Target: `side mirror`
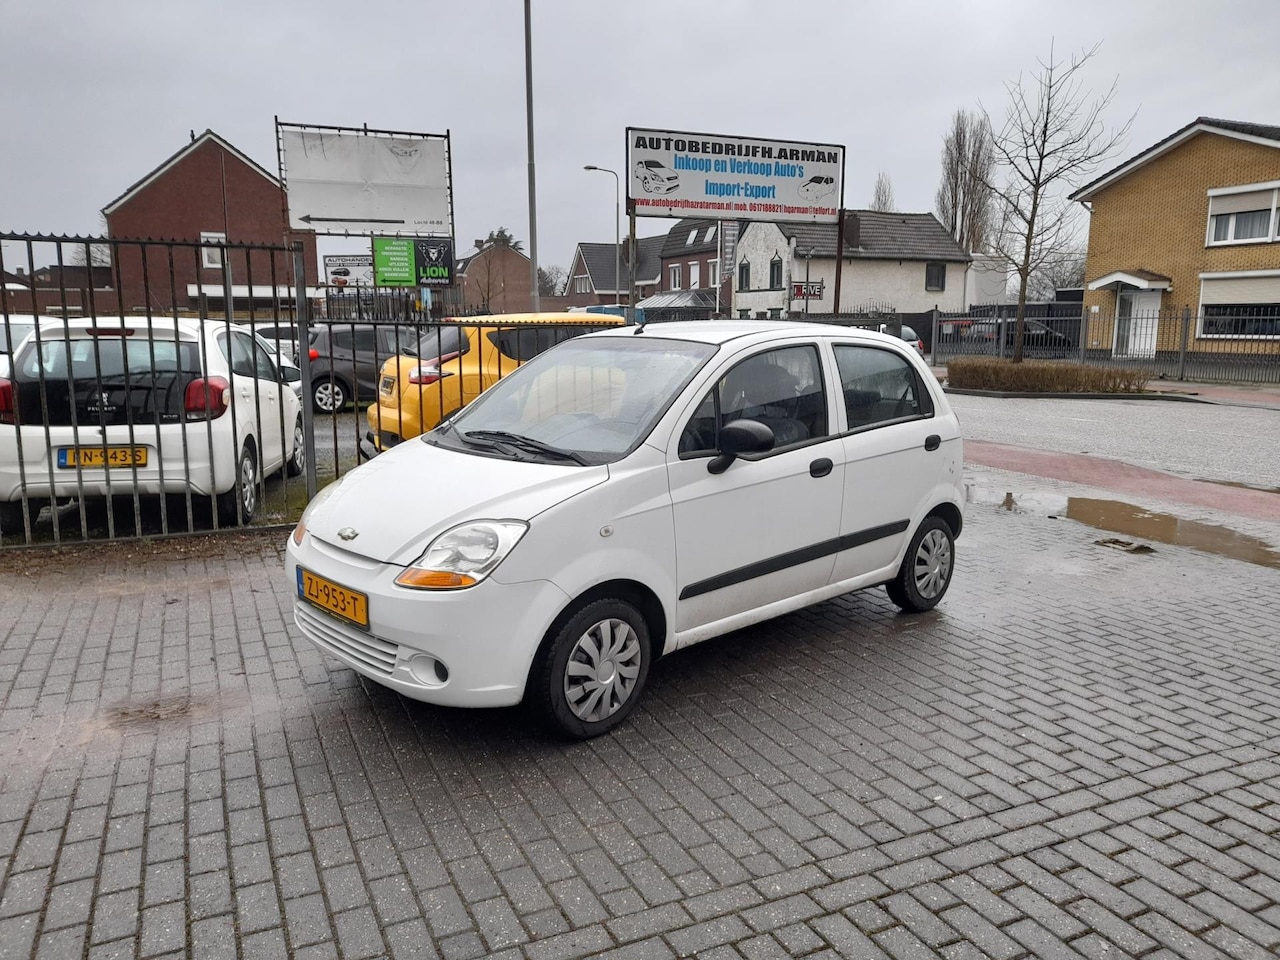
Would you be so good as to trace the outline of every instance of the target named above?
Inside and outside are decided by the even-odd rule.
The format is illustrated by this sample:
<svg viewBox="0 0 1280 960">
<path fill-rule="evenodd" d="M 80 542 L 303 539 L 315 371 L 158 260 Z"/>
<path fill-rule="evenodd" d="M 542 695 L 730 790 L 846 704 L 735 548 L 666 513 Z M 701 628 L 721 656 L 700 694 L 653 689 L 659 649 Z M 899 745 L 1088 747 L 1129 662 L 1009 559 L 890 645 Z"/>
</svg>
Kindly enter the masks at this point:
<svg viewBox="0 0 1280 960">
<path fill-rule="evenodd" d="M 302 380 L 302 374 L 300 369 L 296 367 L 281 365 L 280 369 L 281 381 L 285 383 L 294 383 Z"/>
<path fill-rule="evenodd" d="M 775 442 L 774 432 L 768 425 L 752 419 L 739 419 L 726 424 L 719 432 L 719 455 L 708 462 L 708 471 L 713 474 L 723 473 L 739 455 L 751 453 L 762 453 L 773 449 Z"/>
</svg>

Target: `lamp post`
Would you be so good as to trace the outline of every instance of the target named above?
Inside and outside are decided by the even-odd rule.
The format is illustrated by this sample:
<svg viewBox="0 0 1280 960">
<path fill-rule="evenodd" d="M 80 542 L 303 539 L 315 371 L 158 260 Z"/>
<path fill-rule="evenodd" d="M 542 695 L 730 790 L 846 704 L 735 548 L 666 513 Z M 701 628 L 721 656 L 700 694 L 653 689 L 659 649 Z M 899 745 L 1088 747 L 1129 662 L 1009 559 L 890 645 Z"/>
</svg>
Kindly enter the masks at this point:
<svg viewBox="0 0 1280 960">
<path fill-rule="evenodd" d="M 531 308 L 534 313 L 540 312 L 540 292 L 539 288 L 536 207 L 536 184 L 533 106 L 533 80 L 531 54 L 532 47 L 531 30 L 531 0 L 524 1 L 525 62 L 526 80 L 526 113 L 528 168 L 528 196 L 530 243 Z"/>
<path fill-rule="evenodd" d="M 620 306 L 620 285 L 621 281 L 620 272 L 620 178 L 616 171 L 594 165 L 587 165 L 582 168 L 586 171 L 604 172 L 613 175 L 615 182 L 615 306 Z"/>
</svg>

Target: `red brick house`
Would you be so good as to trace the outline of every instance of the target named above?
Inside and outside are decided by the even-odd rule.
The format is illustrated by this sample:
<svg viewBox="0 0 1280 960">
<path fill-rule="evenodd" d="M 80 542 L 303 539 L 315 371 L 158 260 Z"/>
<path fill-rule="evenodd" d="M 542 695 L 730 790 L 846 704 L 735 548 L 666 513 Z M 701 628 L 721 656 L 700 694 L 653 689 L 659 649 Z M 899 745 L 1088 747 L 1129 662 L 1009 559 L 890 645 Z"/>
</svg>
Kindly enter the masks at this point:
<svg viewBox="0 0 1280 960">
<path fill-rule="evenodd" d="M 567 276 L 564 300 L 567 306 L 578 307 L 627 303 L 627 287 L 629 280 L 629 268 L 627 258 L 627 242 L 624 238 L 619 251 L 613 243 L 578 243 Z M 660 282 L 660 254 L 666 235 L 637 239 L 636 291 L 638 300 L 657 292 Z M 615 280 L 615 267 L 620 265 L 621 276 Z"/>
<path fill-rule="evenodd" d="M 263 312 L 291 299 L 292 258 L 289 254 L 235 248 L 235 244 L 286 246 L 299 239 L 303 242 L 307 285 L 317 283 L 316 234 L 289 230 L 283 188 L 276 177 L 211 130 L 204 131 L 102 209 L 112 241 L 154 240 L 183 241 L 179 246 L 163 247 L 120 242 L 114 245 L 123 312 L 196 311 L 202 295 L 220 312 L 228 274 L 235 313 L 246 316 L 250 307 Z"/>
</svg>

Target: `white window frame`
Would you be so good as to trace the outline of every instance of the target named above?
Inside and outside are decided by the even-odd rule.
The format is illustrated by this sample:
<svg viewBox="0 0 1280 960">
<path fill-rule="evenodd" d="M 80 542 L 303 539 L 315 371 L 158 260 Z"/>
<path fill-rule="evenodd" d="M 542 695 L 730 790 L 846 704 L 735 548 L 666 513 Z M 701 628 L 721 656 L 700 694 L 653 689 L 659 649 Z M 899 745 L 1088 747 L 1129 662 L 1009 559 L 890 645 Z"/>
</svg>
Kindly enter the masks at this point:
<svg viewBox="0 0 1280 960">
<path fill-rule="evenodd" d="M 719 265 L 719 259 L 713 259 L 708 261 L 708 277 L 711 282 L 711 286 L 720 286 Z"/>
<path fill-rule="evenodd" d="M 671 264 L 668 269 L 668 288 L 672 290 L 678 290 L 682 289 L 682 264 Z"/>
<path fill-rule="evenodd" d="M 696 240 L 698 232 L 697 227 L 691 230 L 685 245 L 692 245 Z"/>
<path fill-rule="evenodd" d="M 574 277 L 574 284 L 573 289 L 575 293 L 591 293 L 590 277 L 586 275 L 579 275 Z"/>
<path fill-rule="evenodd" d="M 1236 213 L 1214 215 L 1210 212 L 1207 217 L 1205 240 L 1205 247 L 1216 247 L 1276 242 L 1280 241 L 1280 217 L 1277 212 L 1280 207 L 1280 181 L 1272 181 L 1264 183 L 1211 189 L 1207 191 L 1208 198 L 1244 193 L 1254 193 L 1270 190 L 1272 195 L 1270 216 L 1268 228 L 1263 236 L 1241 239 L 1234 239 Z M 1228 239 L 1223 240 L 1214 240 L 1214 222 L 1217 217 L 1229 217 Z"/>
<path fill-rule="evenodd" d="M 1236 271 L 1204 272 L 1199 274 L 1199 301 L 1197 305 L 1197 312 L 1195 336 L 1197 340 L 1246 340 L 1275 341 L 1280 340 L 1280 335 L 1257 334 L 1209 334 L 1204 332 L 1205 311 L 1204 294 L 1204 281 L 1216 280 L 1266 278 L 1280 277 L 1280 270 Z M 1221 241 L 1218 245 L 1224 245 Z"/>
<path fill-rule="evenodd" d="M 209 269 L 222 270 L 224 266 L 223 259 L 223 251 L 216 245 L 227 243 L 227 238 L 225 232 L 209 232 L 201 231 L 200 236 L 201 246 L 201 261 L 204 268 Z"/>
<path fill-rule="evenodd" d="M 927 261 L 925 265 L 925 288 L 926 292 L 945 292 L 946 288 L 947 274 L 947 263 L 943 261 Z M 941 267 L 941 286 L 929 286 L 929 271 L 930 267 Z"/>
<path fill-rule="evenodd" d="M 699 288 L 701 280 L 700 275 L 700 263 L 696 261 L 688 263 L 688 270 L 689 284 L 688 289 L 693 290 Z"/>
</svg>

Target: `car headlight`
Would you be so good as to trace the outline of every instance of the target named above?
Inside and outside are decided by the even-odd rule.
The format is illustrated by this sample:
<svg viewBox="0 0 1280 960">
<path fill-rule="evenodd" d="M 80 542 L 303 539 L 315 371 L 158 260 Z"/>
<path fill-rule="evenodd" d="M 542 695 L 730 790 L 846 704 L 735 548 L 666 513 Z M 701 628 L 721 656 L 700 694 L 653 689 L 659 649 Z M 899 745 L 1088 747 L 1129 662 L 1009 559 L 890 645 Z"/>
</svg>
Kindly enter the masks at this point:
<svg viewBox="0 0 1280 960">
<path fill-rule="evenodd" d="M 307 529 L 307 522 L 310 515 L 327 499 L 333 494 L 345 478 L 341 477 L 332 483 L 321 489 L 304 510 L 292 534 L 292 539 L 295 545 L 301 545 Z"/>
<path fill-rule="evenodd" d="M 528 529 L 527 522 L 513 520 L 477 520 L 456 526 L 438 536 L 427 548 L 421 557 L 397 576 L 395 582 L 400 585 L 418 589 L 461 589 L 475 585 L 486 578 L 502 561 L 516 545 Z"/>
</svg>

